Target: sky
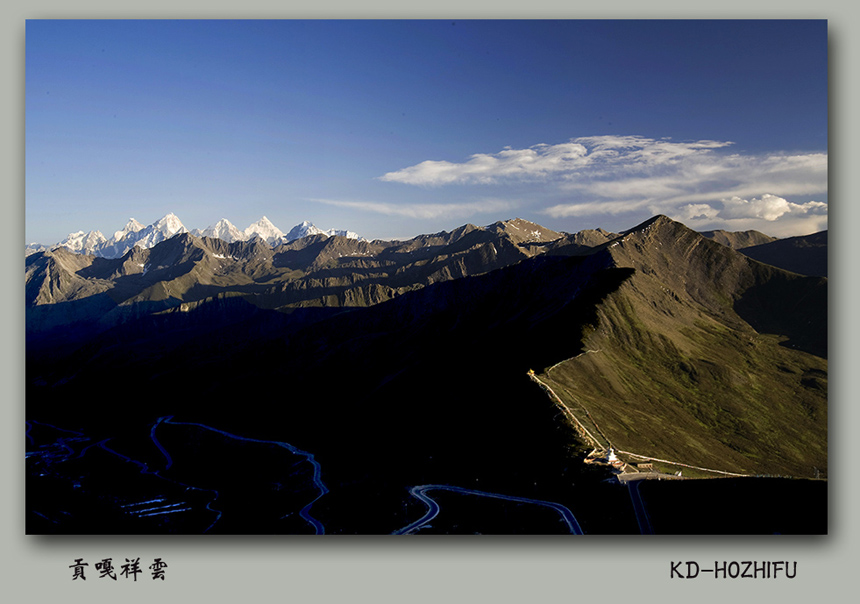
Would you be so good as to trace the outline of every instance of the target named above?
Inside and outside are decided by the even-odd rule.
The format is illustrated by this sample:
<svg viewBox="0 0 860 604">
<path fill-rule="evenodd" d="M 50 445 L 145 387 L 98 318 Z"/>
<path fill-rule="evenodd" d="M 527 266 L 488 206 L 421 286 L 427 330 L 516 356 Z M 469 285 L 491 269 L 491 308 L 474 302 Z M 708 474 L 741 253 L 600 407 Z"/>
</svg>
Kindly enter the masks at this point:
<svg viewBox="0 0 860 604">
<path fill-rule="evenodd" d="M 661 213 L 698 230 L 756 230 L 783 238 L 827 229 L 827 22 L 822 20 L 758 21 L 143 21 L 29 20 L 26 26 L 25 105 L 26 241 L 52 245 L 75 231 L 99 230 L 108 238 L 132 217 L 147 225 L 172 212 L 190 229 L 203 229 L 224 217 L 241 229 L 265 216 L 285 232 L 306 219 L 322 229 L 349 229 L 368 239 L 402 238 L 520 217 L 566 233 L 597 227 L 619 232 Z"/>
</svg>

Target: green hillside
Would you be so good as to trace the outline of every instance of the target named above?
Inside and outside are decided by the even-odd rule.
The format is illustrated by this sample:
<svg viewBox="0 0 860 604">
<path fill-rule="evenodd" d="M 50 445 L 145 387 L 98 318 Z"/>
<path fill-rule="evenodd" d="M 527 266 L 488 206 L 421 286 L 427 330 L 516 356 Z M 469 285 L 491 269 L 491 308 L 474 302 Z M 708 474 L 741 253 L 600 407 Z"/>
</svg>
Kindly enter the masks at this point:
<svg viewBox="0 0 860 604">
<path fill-rule="evenodd" d="M 573 413 L 585 418 L 585 409 L 616 450 L 733 473 L 802 476 L 827 475 L 827 438 L 826 280 L 805 278 L 762 265 L 698 235 L 682 225 L 660 218 L 632 231 L 605 249 L 619 267 L 635 268 L 630 278 L 598 305 L 598 319 L 583 342 L 586 353 L 546 369 L 537 376 L 551 387 Z M 685 468 L 666 465 L 663 469 L 703 475 Z M 626 454 L 625 461 L 641 461 Z"/>
</svg>

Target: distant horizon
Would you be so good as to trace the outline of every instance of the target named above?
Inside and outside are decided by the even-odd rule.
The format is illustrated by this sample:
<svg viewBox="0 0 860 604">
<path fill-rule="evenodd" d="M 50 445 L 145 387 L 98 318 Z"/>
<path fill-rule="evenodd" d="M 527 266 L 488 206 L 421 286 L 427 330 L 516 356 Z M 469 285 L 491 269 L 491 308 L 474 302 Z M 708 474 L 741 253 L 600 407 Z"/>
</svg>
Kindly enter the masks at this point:
<svg viewBox="0 0 860 604">
<path fill-rule="evenodd" d="M 81 229 L 68 233 L 62 240 L 50 242 L 30 241 L 26 242 L 26 246 L 39 245 L 49 248 L 58 245 L 70 236 L 80 234 L 87 235 L 93 232 L 98 232 L 108 240 L 116 233 L 132 221 L 137 221 L 145 228 L 155 224 L 167 217 L 172 215 L 178 218 L 189 234 L 195 235 L 194 231 L 204 231 L 214 226 L 222 220 L 226 220 L 241 232 L 263 219 L 269 220 L 272 224 L 286 235 L 294 228 L 307 223 L 323 231 L 351 231 L 363 239 L 370 241 L 378 240 L 393 241 L 407 241 L 419 236 L 436 234 L 440 231 L 418 233 L 409 236 L 382 238 L 366 236 L 349 228 L 339 228 L 339 226 L 319 225 L 307 220 L 302 220 L 283 228 L 265 215 L 249 223 L 244 228 L 226 217 L 216 220 L 205 227 L 195 226 L 189 227 L 174 211 L 168 213 L 150 222 L 139 220 L 135 217 L 129 217 L 120 228 L 115 228 L 106 233 L 98 229 L 85 230 Z M 662 214 L 656 214 L 648 218 L 636 222 L 618 230 L 613 230 L 602 227 L 590 227 L 573 231 L 556 230 L 561 233 L 574 234 L 580 231 L 592 229 L 601 229 L 605 231 L 619 233 L 632 229 L 645 222 Z M 487 223 L 477 224 L 467 221 L 444 231 L 449 231 L 469 224 L 481 228 L 486 228 L 498 222 L 506 222 L 516 220 L 529 220 L 518 216 L 506 217 Z M 824 229 L 789 236 L 781 237 L 762 231 L 757 232 L 779 239 L 817 234 L 828 230 L 826 224 Z M 726 230 L 727 229 L 692 229 L 698 232 L 704 232 Z M 744 229 L 732 232 L 757 231 L 757 229 Z M 539 222 L 529 221 L 536 225 L 549 228 Z M 668 217 L 691 228 L 682 221 Z"/>
<path fill-rule="evenodd" d="M 696 230 L 756 231 L 782 238 L 827 230 L 827 24 L 826 20 L 508 21 L 270 21 L 28 20 L 26 28 L 26 241 L 52 246 L 75 232 L 97 230 L 108 236 L 133 217 L 148 225 L 171 212 L 201 230 L 224 218 L 239 226 L 267 217 L 276 225 L 294 225 L 306 220 L 323 229 L 349 229 L 368 239 L 403 239 L 452 229 L 466 223 L 485 225 L 517 216 L 563 233 L 598 228 L 619 232 L 661 213 Z"/>
</svg>

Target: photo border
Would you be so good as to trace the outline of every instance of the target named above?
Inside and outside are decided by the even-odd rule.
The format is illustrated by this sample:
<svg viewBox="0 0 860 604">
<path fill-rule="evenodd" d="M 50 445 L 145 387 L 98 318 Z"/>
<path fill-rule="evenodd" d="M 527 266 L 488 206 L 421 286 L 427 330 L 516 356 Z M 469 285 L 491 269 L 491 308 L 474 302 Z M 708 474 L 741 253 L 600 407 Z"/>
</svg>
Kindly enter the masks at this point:
<svg viewBox="0 0 860 604">
<path fill-rule="evenodd" d="M 3 9 L 4 44 L 2 113 L 6 127 L 3 168 L 7 185 L 2 260 L 3 274 L 14 286 L 1 300 L 4 320 L 2 362 L 5 393 L 3 468 L 7 486 L 1 499 L 4 592 L 18 602 L 122 602 L 184 601 L 191 597 L 209 602 L 256 601 L 263 598 L 287 602 L 403 602 L 418 601 L 571 602 L 589 598 L 618 598 L 629 595 L 641 600 L 723 602 L 732 598 L 748 601 L 776 598 L 784 602 L 799 602 L 856 591 L 851 584 L 859 539 L 856 512 L 858 482 L 847 473 L 856 452 L 850 427 L 860 425 L 849 379 L 859 355 L 850 344 L 859 334 L 849 303 L 860 296 L 857 280 L 848 278 L 851 259 L 858 258 L 858 239 L 850 231 L 858 225 L 857 206 L 851 195 L 857 188 L 857 152 L 851 136 L 857 132 L 858 11 L 844 1 L 784 2 L 777 6 L 753 0 L 724 2 L 702 10 L 674 0 L 656 0 L 645 7 L 629 0 L 617 1 L 608 9 L 580 9 L 556 0 L 525 3 L 443 1 L 405 10 L 399 3 L 372 0 L 358 8 L 343 1 L 313 3 L 313 8 L 297 9 L 273 0 L 248 0 L 237 7 L 235 3 L 154 0 L 120 9 L 106 0 L 86 0 L 70 5 L 57 0 L 13 1 Z M 402 538 L 380 537 L 229 536 L 61 537 L 24 535 L 23 281 L 20 277 L 24 228 L 24 18 L 195 18 L 391 17 L 438 18 L 829 18 L 831 122 L 829 141 L 831 252 L 829 321 L 830 327 L 830 527 L 828 536 L 720 537 L 438 537 Z M 766 581 L 670 580 L 670 561 L 749 560 L 797 560 L 797 579 Z M 105 586 L 93 581 L 72 583 L 69 565 L 80 556 L 91 561 L 111 557 L 163 558 L 170 566 L 165 580 Z"/>
</svg>

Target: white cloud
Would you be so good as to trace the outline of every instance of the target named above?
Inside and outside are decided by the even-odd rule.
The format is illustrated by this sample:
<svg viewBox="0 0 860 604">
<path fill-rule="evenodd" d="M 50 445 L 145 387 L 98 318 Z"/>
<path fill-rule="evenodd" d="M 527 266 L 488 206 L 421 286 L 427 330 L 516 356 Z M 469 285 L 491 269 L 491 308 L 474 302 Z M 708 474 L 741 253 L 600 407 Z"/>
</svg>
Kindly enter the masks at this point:
<svg viewBox="0 0 860 604">
<path fill-rule="evenodd" d="M 720 211 L 707 204 L 690 204 L 681 208 L 678 218 L 680 222 L 687 222 L 695 220 L 710 220 L 716 218 Z"/>
<path fill-rule="evenodd" d="M 392 216 L 397 216 L 416 219 L 465 218 L 476 214 L 512 211 L 518 205 L 511 201 L 491 199 L 473 202 L 441 204 L 399 204 L 380 202 L 320 199 L 313 199 L 312 201 L 337 207 Z"/>
<path fill-rule="evenodd" d="M 636 136 L 593 136 L 576 138 L 559 145 L 540 144 L 524 149 L 506 148 L 496 153 L 475 154 L 462 163 L 446 161 L 428 161 L 382 176 L 380 180 L 414 185 L 435 186 L 451 184 L 517 186 L 517 195 L 528 194 L 528 187 L 532 186 L 542 199 L 556 198 L 557 202 L 547 202 L 539 212 L 555 218 L 627 214 L 665 214 L 682 220 L 719 222 L 752 220 L 758 225 L 790 220 L 796 224 L 801 216 L 823 216 L 826 223 L 827 203 L 820 202 L 790 203 L 785 198 L 826 198 L 828 160 L 826 152 L 749 154 L 728 151 L 733 142 L 711 140 L 677 141 Z M 809 218 L 818 225 L 822 219 Z"/>
<path fill-rule="evenodd" d="M 806 235 L 828 229 L 828 219 L 826 215 L 799 215 L 787 214 L 776 221 L 770 222 L 754 218 L 728 219 L 697 219 L 685 220 L 680 216 L 671 215 L 670 217 L 683 223 L 690 228 L 700 231 L 720 229 L 728 231 L 739 231 L 756 230 L 778 238 Z"/>
<path fill-rule="evenodd" d="M 591 201 L 593 202 L 569 203 L 559 204 L 546 208 L 542 212 L 554 218 L 561 218 L 602 214 L 608 214 L 615 215 L 647 209 L 648 205 L 647 201 L 622 201 L 611 203 L 607 203 L 604 201 Z"/>
<path fill-rule="evenodd" d="M 779 237 L 799 235 L 825 230 L 827 226 L 827 203 L 813 201 L 797 204 L 772 194 L 764 194 L 760 198 L 744 199 L 734 196 L 713 204 L 688 204 L 680 207 L 669 215 L 691 227 L 699 230 L 722 229 L 735 231 L 746 230 L 760 230 Z"/>
<path fill-rule="evenodd" d="M 786 199 L 770 194 L 764 194 L 761 198 L 748 200 L 735 196 L 728 199 L 722 200 L 723 209 L 719 212 L 719 216 L 726 219 L 749 218 L 758 218 L 773 222 L 787 213 L 800 214 L 805 214 L 809 212 L 818 213 L 826 212 L 827 204 L 812 201 L 802 204 L 789 203 Z"/>
<path fill-rule="evenodd" d="M 474 154 L 464 163 L 430 160 L 381 176 L 382 181 L 419 185 L 470 184 L 490 184 L 512 180 L 529 180 L 553 178 L 572 178 L 578 175 L 593 177 L 619 170 L 628 171 L 643 171 L 663 166 L 672 166 L 692 156 L 733 144 L 729 142 L 705 140 L 690 142 L 673 142 L 667 139 L 658 140 L 637 136 L 596 136 L 577 138 L 561 145 L 538 144 L 525 149 L 506 148 L 499 152 Z"/>
<path fill-rule="evenodd" d="M 583 145 L 575 143 L 566 143 L 553 146 L 542 144 L 526 149 L 515 150 L 509 147 L 495 154 L 473 154 L 467 162 L 458 164 L 446 161 L 428 161 L 394 172 L 390 172 L 380 177 L 382 181 L 419 185 L 437 185 L 457 183 L 470 183 L 487 184 L 510 178 L 533 178 L 566 172 L 588 164 L 587 150 Z"/>
</svg>

